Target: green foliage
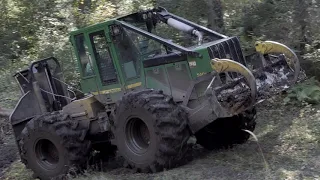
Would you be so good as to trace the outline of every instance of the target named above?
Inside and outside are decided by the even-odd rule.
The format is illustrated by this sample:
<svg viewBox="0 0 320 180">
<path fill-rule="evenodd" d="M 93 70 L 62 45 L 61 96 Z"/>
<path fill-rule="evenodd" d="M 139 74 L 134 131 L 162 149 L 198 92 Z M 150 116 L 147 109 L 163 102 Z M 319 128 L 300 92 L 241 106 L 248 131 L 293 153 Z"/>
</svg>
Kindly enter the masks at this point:
<svg viewBox="0 0 320 180">
<path fill-rule="evenodd" d="M 298 84 L 288 91 L 288 95 L 287 96 L 284 100 L 284 103 L 300 103 L 319 104 L 320 102 L 320 83 L 313 77 L 309 79 L 299 84 Z"/>
<path fill-rule="evenodd" d="M 155 5 L 165 7 L 171 12 L 209 28 L 216 29 L 210 26 L 213 22 L 222 22 L 218 13 L 223 13 L 222 19 L 224 27 L 220 28 L 229 36 L 238 36 L 247 55 L 254 51 L 253 45 L 256 40 L 272 40 L 279 41 L 302 52 L 306 61 L 302 63 L 305 67 L 312 69 L 313 74 L 318 75 L 319 52 L 320 47 L 317 41 L 320 37 L 320 10 L 319 12 L 320 2 L 309 0 L 304 1 L 298 0 L 241 0 L 237 1 L 231 0 L 178 0 L 174 1 L 164 0 L 77 0 L 0 0 L 1 4 L 0 9 L 0 60 L 0 106 L 12 106 L 17 100 L 19 91 L 11 75 L 27 66 L 33 61 L 50 56 L 55 56 L 61 62 L 67 82 L 77 86 L 79 79 L 76 61 L 72 52 L 72 47 L 68 40 L 68 33 L 72 30 L 102 21 L 120 15 L 124 15 L 136 10 L 149 8 Z M 175 32 L 168 31 L 174 38 L 184 40 L 185 36 Z M 218 12 L 215 5 L 221 4 L 222 8 Z M 309 61 L 313 63 L 304 63 Z"/>
<path fill-rule="evenodd" d="M 319 62 L 320 60 L 319 61 L 320 55 L 320 40 L 314 40 L 311 45 L 307 44 L 306 45 L 306 52 L 303 56 L 303 58 L 314 62 Z"/>
</svg>

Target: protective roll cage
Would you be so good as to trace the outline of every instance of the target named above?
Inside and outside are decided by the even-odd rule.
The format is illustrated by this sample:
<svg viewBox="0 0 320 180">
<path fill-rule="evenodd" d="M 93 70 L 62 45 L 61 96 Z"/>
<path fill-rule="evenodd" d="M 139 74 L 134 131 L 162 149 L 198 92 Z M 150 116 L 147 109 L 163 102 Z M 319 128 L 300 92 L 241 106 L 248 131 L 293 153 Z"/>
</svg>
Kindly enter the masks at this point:
<svg viewBox="0 0 320 180">
<path fill-rule="evenodd" d="M 111 25 L 111 35 L 116 35 L 114 29 L 118 27 L 117 31 L 120 33 L 122 27 L 128 28 L 128 29 L 133 31 L 139 34 L 141 34 L 166 46 L 177 50 L 186 55 L 189 55 L 193 57 L 198 57 L 202 58 L 200 54 L 185 47 L 181 46 L 166 39 L 153 34 L 152 31 L 155 27 L 160 21 L 166 23 L 170 26 L 172 26 L 168 21 L 170 20 L 179 24 L 173 24 L 174 28 L 178 28 L 178 30 L 184 31 L 192 34 L 193 30 L 206 33 L 218 39 L 223 39 L 228 37 L 219 33 L 199 25 L 185 19 L 176 15 L 169 13 L 166 9 L 162 7 L 158 7 L 150 10 L 142 11 L 121 17 L 120 17 L 115 20 L 115 25 Z M 148 31 L 143 30 L 132 25 L 131 23 L 145 23 Z"/>
</svg>

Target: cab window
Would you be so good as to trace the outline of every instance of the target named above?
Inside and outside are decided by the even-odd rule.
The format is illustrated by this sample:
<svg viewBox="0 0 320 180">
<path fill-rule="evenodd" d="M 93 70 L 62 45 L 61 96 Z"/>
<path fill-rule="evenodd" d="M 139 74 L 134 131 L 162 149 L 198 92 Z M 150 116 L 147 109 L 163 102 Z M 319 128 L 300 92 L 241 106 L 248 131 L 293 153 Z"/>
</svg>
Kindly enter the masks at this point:
<svg viewBox="0 0 320 180">
<path fill-rule="evenodd" d="M 92 62 L 90 57 L 89 54 L 88 48 L 85 42 L 85 39 L 84 34 L 78 34 L 80 35 L 76 35 L 75 38 L 76 47 L 78 55 L 81 65 L 81 70 L 84 77 L 95 75 L 94 74 L 92 67 Z"/>
<path fill-rule="evenodd" d="M 117 50 L 117 54 L 119 59 L 119 62 L 123 72 L 124 72 L 125 78 L 127 80 L 133 79 L 139 77 L 140 69 L 139 53 L 135 46 L 134 45 L 131 39 L 130 34 L 124 32 L 116 36 L 113 36 L 113 41 L 115 46 Z"/>
<path fill-rule="evenodd" d="M 93 50 L 93 54 L 95 59 L 100 73 L 100 77 L 103 85 L 110 85 L 118 82 L 116 70 L 114 65 L 113 62 L 109 47 L 107 42 L 106 40 L 105 33 L 102 29 L 102 31 L 100 31 L 89 34 L 90 39 Z"/>
</svg>

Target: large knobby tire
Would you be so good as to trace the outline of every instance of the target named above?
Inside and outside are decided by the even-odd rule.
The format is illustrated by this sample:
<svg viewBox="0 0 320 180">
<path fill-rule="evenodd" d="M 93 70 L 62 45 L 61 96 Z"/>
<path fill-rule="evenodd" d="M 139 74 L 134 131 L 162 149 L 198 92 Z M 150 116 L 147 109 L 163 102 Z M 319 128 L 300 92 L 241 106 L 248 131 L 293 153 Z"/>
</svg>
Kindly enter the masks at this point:
<svg viewBox="0 0 320 180">
<path fill-rule="evenodd" d="M 52 113 L 37 117 L 29 121 L 26 126 L 22 131 L 21 138 L 19 142 L 19 146 L 21 151 L 21 159 L 28 169 L 30 169 L 34 172 L 34 176 L 39 178 L 42 180 L 59 179 L 65 176 L 69 173 L 71 174 L 78 173 L 86 164 L 90 151 L 91 144 L 89 140 L 85 140 L 86 130 L 80 127 L 77 121 L 71 119 L 69 116 L 58 113 Z"/>
<path fill-rule="evenodd" d="M 175 167 L 184 155 L 187 149 L 186 146 L 190 135 L 190 131 L 188 125 L 188 119 L 187 114 L 184 109 L 175 103 L 171 97 L 164 95 L 162 91 L 146 90 L 141 90 L 143 91 L 129 93 L 124 96 L 118 105 L 113 115 L 113 131 L 115 138 L 114 143 L 117 146 L 118 152 L 125 160 L 125 166 L 133 169 L 139 172 L 156 172 Z"/>
<path fill-rule="evenodd" d="M 254 108 L 251 110 L 245 111 L 244 113 L 228 118 L 221 118 L 216 120 L 199 131 L 195 133 L 195 135 L 198 144 L 209 150 L 224 148 L 229 148 L 236 144 L 240 144 L 244 143 L 250 138 L 250 134 L 242 130 L 248 130 L 252 132 L 254 131 L 256 123 L 256 109 Z"/>
</svg>

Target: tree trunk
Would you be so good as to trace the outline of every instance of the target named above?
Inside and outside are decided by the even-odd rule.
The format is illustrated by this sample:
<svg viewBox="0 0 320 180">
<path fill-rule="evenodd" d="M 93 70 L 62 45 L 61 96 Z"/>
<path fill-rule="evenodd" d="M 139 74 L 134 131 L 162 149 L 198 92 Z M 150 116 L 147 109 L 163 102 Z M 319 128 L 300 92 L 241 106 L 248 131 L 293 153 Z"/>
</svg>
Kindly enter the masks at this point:
<svg viewBox="0 0 320 180">
<path fill-rule="evenodd" d="M 224 28 L 223 9 L 221 0 L 207 0 L 208 10 L 208 28 L 218 32 L 220 33 L 224 33 L 225 29 Z"/>
<path fill-rule="evenodd" d="M 309 18 L 309 14 L 308 9 L 310 4 L 309 0 L 295 0 L 294 19 L 298 27 L 298 35 L 297 39 L 299 40 L 299 46 L 298 46 L 301 53 L 302 54 L 306 53 L 305 52 L 305 46 L 308 42 L 308 26 L 309 26 L 308 22 L 310 17 Z"/>
<path fill-rule="evenodd" d="M 9 117 L 11 114 L 13 110 L 14 109 L 10 109 L 2 108 L 0 106 L 0 117 Z"/>
</svg>

